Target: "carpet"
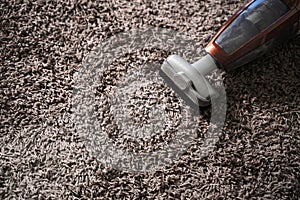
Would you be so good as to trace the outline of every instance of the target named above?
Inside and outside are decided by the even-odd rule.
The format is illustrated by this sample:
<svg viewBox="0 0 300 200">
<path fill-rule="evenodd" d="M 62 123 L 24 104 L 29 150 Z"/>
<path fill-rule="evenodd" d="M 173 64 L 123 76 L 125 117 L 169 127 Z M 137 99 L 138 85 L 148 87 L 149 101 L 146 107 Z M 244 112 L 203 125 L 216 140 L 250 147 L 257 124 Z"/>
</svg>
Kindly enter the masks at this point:
<svg viewBox="0 0 300 200">
<path fill-rule="evenodd" d="M 123 0 L 103 1 L 51 1 L 45 0 L 33 1 L 23 0 L 5 1 L 1 0 L 0 5 L 0 63 L 0 100 L 1 104 L 0 121 L 0 199 L 251 199 L 299 199 L 300 189 L 300 120 L 299 112 L 300 40 L 299 36 L 259 59 L 231 72 L 221 72 L 221 76 L 226 90 L 227 108 L 225 122 L 220 135 L 211 152 L 201 157 L 200 148 L 208 128 L 211 115 L 209 108 L 202 112 L 196 122 L 197 136 L 192 143 L 178 159 L 156 170 L 141 172 L 135 172 L 107 166 L 95 155 L 90 152 L 80 130 L 74 124 L 74 88 L 76 75 L 81 72 L 85 58 L 98 46 L 113 37 L 131 30 L 152 27 L 175 31 L 184 34 L 195 42 L 195 46 L 204 47 L 224 22 L 247 1 L 231 0 L 227 1 L 215 0 L 198 1 L 182 0 L 147 1 L 137 0 L 128 2 Z M 133 152 L 149 152 L 157 150 L 176 135 L 176 125 L 182 113 L 178 110 L 181 102 L 170 89 L 154 78 L 146 85 L 138 85 L 140 89 L 135 92 L 128 108 L 136 124 L 149 124 L 156 114 L 148 111 L 152 104 L 159 102 L 165 105 L 170 119 L 168 131 L 159 131 L 152 137 L 143 136 L 140 140 L 129 134 L 121 136 L 116 127 L 123 121 L 114 124 L 110 114 L 109 99 L 107 95 L 119 79 L 130 70 L 150 62 L 159 67 L 165 58 L 173 52 L 143 48 L 139 50 L 117 57 L 100 79 L 95 94 L 97 109 L 96 116 L 107 131 L 107 136 L 119 146 Z M 188 55 L 192 47 L 187 46 L 184 53 L 192 62 L 201 57 L 200 49 L 198 54 Z"/>
</svg>

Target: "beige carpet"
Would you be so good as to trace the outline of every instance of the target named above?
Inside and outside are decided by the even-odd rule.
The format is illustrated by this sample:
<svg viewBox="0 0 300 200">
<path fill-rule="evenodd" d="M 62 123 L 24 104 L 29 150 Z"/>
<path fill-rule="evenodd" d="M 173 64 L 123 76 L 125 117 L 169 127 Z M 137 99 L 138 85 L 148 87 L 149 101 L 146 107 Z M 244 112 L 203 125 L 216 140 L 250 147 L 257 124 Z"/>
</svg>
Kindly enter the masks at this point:
<svg viewBox="0 0 300 200">
<path fill-rule="evenodd" d="M 74 85 L 74 73 L 80 71 L 83 60 L 92 49 L 113 36 L 132 29 L 151 27 L 168 28 L 175 31 L 186 33 L 201 46 L 205 45 L 220 27 L 245 1 L 232 0 L 224 1 L 218 0 L 194 1 L 190 0 L 174 1 L 151 1 L 137 0 L 130 2 L 118 0 L 109 3 L 105 1 L 61 1 L 6 1 L 1 0 L 0 5 L 0 127 L 0 199 L 7 199 L 170 199 L 299 199 L 300 189 L 300 120 L 299 116 L 300 40 L 299 36 L 292 41 L 260 59 L 230 73 L 222 73 L 227 95 L 227 109 L 226 118 L 222 134 L 213 151 L 206 157 L 199 157 L 199 144 L 203 135 L 199 134 L 194 143 L 181 158 L 159 170 L 141 173 L 128 172 L 104 166 L 97 158 L 89 153 L 80 132 L 72 120 L 72 100 Z M 145 59 L 160 65 L 169 53 L 156 50 L 143 50 L 125 56 L 115 61 L 116 68 L 125 66 L 122 72 L 126 73 L 126 66 L 142 65 Z M 117 132 L 112 131 L 110 136 L 117 143 L 134 151 L 153 150 L 156 144 L 174 137 L 171 133 L 162 135 L 156 140 L 146 142 L 120 139 Z M 112 69 L 102 79 L 97 96 L 105 92 L 105 85 L 109 85 L 118 74 Z M 199 130 L 206 131 L 209 120 L 209 109 L 202 113 Z M 166 95 L 153 101 L 167 101 L 175 107 L 179 100 L 166 91 Z M 144 88 L 142 95 L 151 96 L 154 89 L 166 87 L 154 85 Z M 143 102 L 133 102 L 142 106 Z M 143 108 L 134 112 L 144 112 Z M 146 123 L 149 118 L 139 123 Z M 108 122 L 104 120 L 103 127 Z"/>
</svg>

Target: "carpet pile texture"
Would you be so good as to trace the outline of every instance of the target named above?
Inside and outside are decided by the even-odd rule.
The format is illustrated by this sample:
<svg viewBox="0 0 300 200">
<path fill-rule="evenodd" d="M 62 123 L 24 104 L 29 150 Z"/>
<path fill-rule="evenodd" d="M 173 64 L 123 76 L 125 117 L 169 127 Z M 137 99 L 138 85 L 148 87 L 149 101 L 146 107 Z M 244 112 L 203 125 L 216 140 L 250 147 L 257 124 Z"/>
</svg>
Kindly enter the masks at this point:
<svg viewBox="0 0 300 200">
<path fill-rule="evenodd" d="M 113 36 L 134 29 L 153 27 L 168 29 L 186 34 L 203 48 L 225 21 L 247 1 L 231 0 L 226 1 L 216 0 L 195 1 L 189 0 L 166 0 L 158 1 L 136 0 L 128 2 L 124 0 L 102 1 L 79 0 L 81 1 L 16 0 L 8 1 L 0 0 L 0 163 L 0 199 L 7 199 L 187 199 L 300 199 L 300 193 L 300 96 L 300 36 L 263 57 L 232 72 L 222 73 L 227 97 L 227 110 L 225 122 L 220 138 L 213 150 L 206 157 L 199 157 L 199 144 L 209 123 L 209 111 L 204 111 L 198 129 L 203 135 L 199 134 L 193 145 L 183 154 L 181 158 L 159 170 L 137 173 L 107 167 L 88 151 L 80 132 L 76 129 L 72 120 L 72 99 L 74 88 L 74 74 L 80 71 L 84 59 L 93 49 Z M 115 68 L 111 67 L 107 77 L 102 77 L 98 90 L 99 96 L 106 91 L 103 85 L 112 83 L 113 79 L 126 72 L 126 66 L 142 66 L 145 60 L 160 65 L 170 52 L 142 49 L 115 60 Z M 155 150 L 155 145 L 173 138 L 172 134 L 162 134 L 157 140 L 137 141 L 118 137 L 117 132 L 112 132 L 110 137 L 125 148 L 134 151 Z M 176 98 L 161 85 L 153 84 L 142 89 L 139 94 L 154 101 L 165 101 L 173 106 L 177 105 Z M 134 98 L 132 103 L 141 106 L 135 111 L 137 123 L 147 123 L 148 118 L 143 119 L 143 103 L 142 98 Z M 151 92 L 157 88 L 164 91 L 167 95 L 158 97 Z M 108 122 L 103 120 L 103 127 Z M 117 72 L 113 70 L 123 68 Z"/>
</svg>

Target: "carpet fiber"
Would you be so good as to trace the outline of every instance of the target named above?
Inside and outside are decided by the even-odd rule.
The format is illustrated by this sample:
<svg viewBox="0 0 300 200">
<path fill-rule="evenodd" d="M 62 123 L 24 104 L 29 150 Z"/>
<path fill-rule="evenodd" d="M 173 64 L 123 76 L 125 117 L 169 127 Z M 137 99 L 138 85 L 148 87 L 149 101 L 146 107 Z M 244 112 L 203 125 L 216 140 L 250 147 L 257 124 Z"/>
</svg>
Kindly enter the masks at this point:
<svg viewBox="0 0 300 200">
<path fill-rule="evenodd" d="M 300 108 L 299 104 L 300 84 L 300 40 L 299 36 L 260 59 L 232 72 L 222 73 L 227 96 L 227 113 L 222 133 L 212 152 L 204 157 L 199 157 L 199 144 L 203 135 L 199 134 L 195 141 L 179 159 L 159 170 L 139 173 L 124 171 L 105 166 L 87 150 L 86 143 L 72 120 L 72 99 L 74 88 L 74 74 L 80 71 L 84 58 L 96 47 L 113 36 L 134 29 L 153 27 L 165 28 L 186 34 L 200 46 L 204 46 L 221 26 L 246 1 L 230 0 L 226 1 L 216 0 L 195 1 L 189 0 L 172 1 L 174 0 L 154 1 L 135 0 L 131 2 L 116 0 L 110 2 L 102 1 L 49 1 L 45 0 L 33 1 L 22 0 L 6 1 L 0 0 L 0 103 L 0 199 L 20 198 L 25 199 L 207 199 L 247 199 L 251 198 L 274 199 L 299 199 L 300 189 Z M 101 79 L 97 93 L 100 100 L 101 94 L 106 92 L 106 85 L 113 85 L 113 79 L 126 72 L 127 66 L 142 66 L 145 60 L 160 64 L 170 53 L 157 50 L 142 50 L 115 60 L 114 66 Z M 171 107 L 178 106 L 178 99 L 165 86 L 153 84 L 142 89 L 132 104 L 138 105 L 138 109 L 132 111 L 137 122 L 146 124 L 151 118 L 143 118 L 143 95 L 155 102 L 161 101 L 169 103 Z M 120 138 L 117 132 L 111 131 L 109 137 L 124 148 L 133 151 L 150 151 L 172 138 L 174 134 L 163 133 L 157 140 L 136 141 L 132 138 Z M 203 133 L 207 129 L 210 114 L 208 109 L 200 115 L 198 131 Z M 161 89 L 164 96 L 157 97 L 150 92 Z M 107 126 L 108 121 L 102 120 L 103 126 Z M 109 111 L 109 107 L 101 106 L 103 110 Z M 176 110 L 169 116 L 177 116 Z M 104 100 L 98 104 L 105 105 Z"/>
</svg>

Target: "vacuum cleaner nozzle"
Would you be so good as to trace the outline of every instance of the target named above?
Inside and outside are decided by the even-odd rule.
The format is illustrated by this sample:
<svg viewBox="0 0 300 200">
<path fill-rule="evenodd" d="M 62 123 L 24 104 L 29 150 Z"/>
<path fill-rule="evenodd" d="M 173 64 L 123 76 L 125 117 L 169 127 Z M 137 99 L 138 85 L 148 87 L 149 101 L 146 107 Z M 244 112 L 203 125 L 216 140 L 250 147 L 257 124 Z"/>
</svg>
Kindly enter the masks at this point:
<svg viewBox="0 0 300 200">
<path fill-rule="evenodd" d="M 167 58 L 164 62 L 161 67 L 160 74 L 171 88 L 185 100 L 187 104 L 194 108 L 204 107 L 210 105 L 210 101 L 211 97 L 217 95 L 217 93 L 213 87 L 210 84 L 205 77 L 208 73 L 217 68 L 217 66 L 213 58 L 208 54 L 193 64 L 189 63 L 178 55 L 172 55 Z"/>
</svg>

